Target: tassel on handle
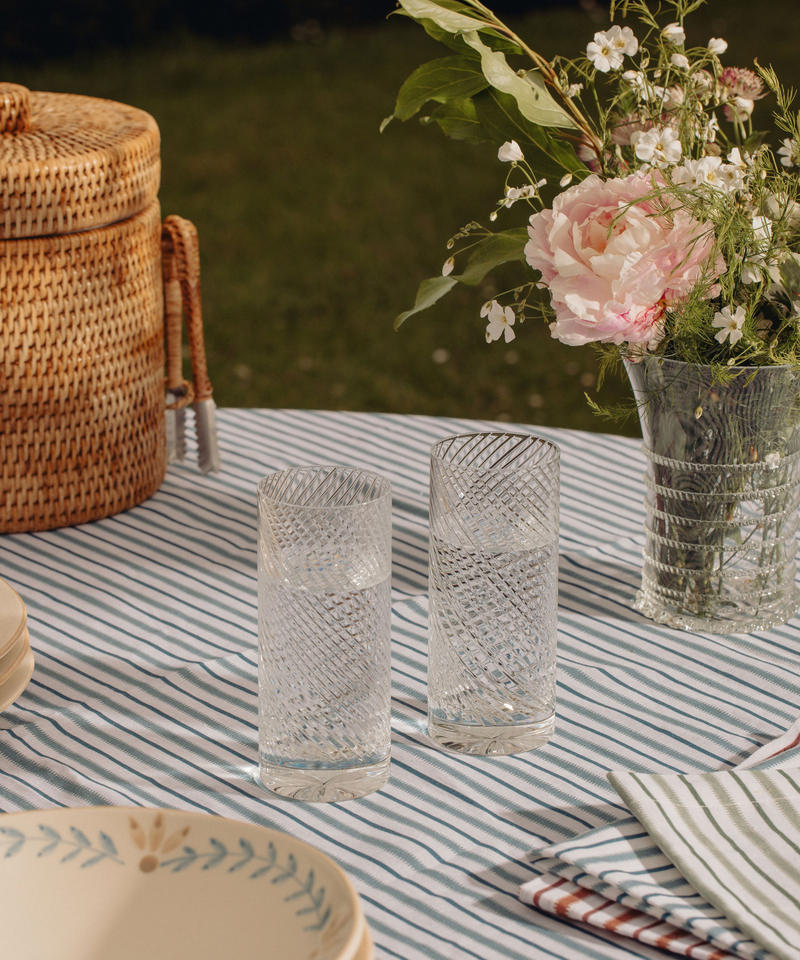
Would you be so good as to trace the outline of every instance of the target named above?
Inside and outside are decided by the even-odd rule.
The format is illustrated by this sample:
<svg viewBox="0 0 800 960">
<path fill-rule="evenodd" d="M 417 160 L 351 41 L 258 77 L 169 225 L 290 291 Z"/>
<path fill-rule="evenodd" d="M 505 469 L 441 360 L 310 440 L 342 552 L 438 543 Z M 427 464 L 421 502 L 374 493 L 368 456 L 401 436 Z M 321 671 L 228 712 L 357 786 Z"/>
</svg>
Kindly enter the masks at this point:
<svg viewBox="0 0 800 960">
<path fill-rule="evenodd" d="M 182 453 L 183 413 L 186 406 L 192 402 L 195 414 L 200 468 L 203 473 L 216 472 L 220 469 L 215 410 L 211 385 L 208 375 L 202 324 L 198 233 L 191 222 L 173 214 L 165 219 L 162 231 L 162 251 L 165 285 L 165 313 L 168 359 L 168 430 L 173 436 L 168 452 L 177 460 L 185 457 L 185 441 Z M 191 354 L 193 383 L 184 380 L 182 374 L 181 311 L 185 318 Z M 174 423 L 170 424 L 169 415 L 175 413 Z"/>
</svg>

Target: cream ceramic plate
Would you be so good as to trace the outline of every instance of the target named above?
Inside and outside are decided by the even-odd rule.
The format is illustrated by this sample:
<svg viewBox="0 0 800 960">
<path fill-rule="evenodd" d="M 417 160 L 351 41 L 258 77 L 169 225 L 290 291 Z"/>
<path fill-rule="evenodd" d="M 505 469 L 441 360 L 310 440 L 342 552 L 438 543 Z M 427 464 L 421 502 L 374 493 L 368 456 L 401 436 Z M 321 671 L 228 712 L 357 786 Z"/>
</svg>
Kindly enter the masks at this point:
<svg viewBox="0 0 800 960">
<path fill-rule="evenodd" d="M 32 675 L 34 667 L 34 655 L 28 644 L 25 654 L 10 674 L 0 685 L 0 713 L 9 707 L 24 691 Z"/>
<path fill-rule="evenodd" d="M 29 637 L 27 629 L 24 629 L 15 642 L 8 648 L 4 654 L 0 654 L 0 688 L 18 666 L 29 646 Z"/>
<path fill-rule="evenodd" d="M 26 621 L 26 611 L 24 603 L 17 593 L 4 581 L 0 579 L 0 658 L 17 642 L 25 627 Z"/>
<path fill-rule="evenodd" d="M 208 815 L 156 809 L 99 807 L 34 811 L 0 816 L 0 925 L 3 956 L 20 960 L 281 960 L 372 960 L 371 942 L 357 894 L 342 869 L 315 848 L 278 831 Z"/>
</svg>

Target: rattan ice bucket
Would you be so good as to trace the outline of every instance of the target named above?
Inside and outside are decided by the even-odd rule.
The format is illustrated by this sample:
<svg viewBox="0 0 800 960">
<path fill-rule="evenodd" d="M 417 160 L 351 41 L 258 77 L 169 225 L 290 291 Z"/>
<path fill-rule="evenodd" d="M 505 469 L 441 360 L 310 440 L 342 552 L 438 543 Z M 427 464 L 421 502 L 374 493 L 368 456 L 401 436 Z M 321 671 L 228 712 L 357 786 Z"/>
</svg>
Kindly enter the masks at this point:
<svg viewBox="0 0 800 960">
<path fill-rule="evenodd" d="M 150 497 L 162 482 L 169 457 L 181 459 L 182 407 L 195 404 L 203 470 L 218 469 L 211 391 L 203 345 L 197 234 L 189 221 L 173 216 L 162 223 L 157 195 L 160 173 L 159 130 L 146 112 L 119 103 L 74 95 L 30 92 L 19 85 L 0 84 L 0 513 L 0 532 L 34 531 L 72 525 L 116 514 Z M 182 318 L 186 318 L 194 382 L 184 381 L 182 373 Z"/>
</svg>

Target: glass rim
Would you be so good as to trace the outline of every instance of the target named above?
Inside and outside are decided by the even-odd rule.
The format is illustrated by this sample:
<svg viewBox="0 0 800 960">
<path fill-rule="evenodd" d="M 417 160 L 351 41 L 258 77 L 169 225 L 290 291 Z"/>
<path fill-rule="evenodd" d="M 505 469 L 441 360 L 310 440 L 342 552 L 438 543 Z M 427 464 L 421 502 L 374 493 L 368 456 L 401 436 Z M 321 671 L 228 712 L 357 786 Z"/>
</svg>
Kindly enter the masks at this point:
<svg viewBox="0 0 800 960">
<path fill-rule="evenodd" d="M 391 499 L 393 490 L 391 481 L 384 476 L 367 469 L 341 464 L 322 463 L 290 467 L 272 471 L 260 479 L 257 485 L 257 498 L 286 507 L 291 507 L 308 511 L 325 511 L 336 512 L 361 509 Z M 272 496 L 265 491 L 267 482 L 283 475 L 287 476 L 293 473 L 313 473 L 323 470 L 333 471 L 338 470 L 361 474 L 364 479 L 373 481 L 375 489 L 381 491 L 371 498 L 344 504 L 310 504 L 298 503 L 285 496 Z"/>
<path fill-rule="evenodd" d="M 478 431 L 471 433 L 458 434 L 443 438 L 432 445 L 430 449 L 430 456 L 431 466 L 435 463 L 449 466 L 464 473 L 473 474 L 485 474 L 488 470 L 498 475 L 513 473 L 527 469 L 534 469 L 551 464 L 555 461 L 560 462 L 561 449 L 555 442 L 535 434 L 526 434 L 502 431 Z M 482 438 L 497 437 L 534 441 L 541 443 L 548 451 L 548 456 L 526 467 L 525 463 L 519 465 L 510 465 L 501 467 L 460 465 L 439 455 L 438 449 L 444 444 L 476 437 Z"/>
<path fill-rule="evenodd" d="M 716 365 L 706 364 L 649 354 L 635 361 L 626 357 L 626 370 L 630 367 L 636 367 L 647 364 L 661 366 L 666 364 L 696 368 L 702 370 L 711 369 Z M 726 371 L 759 371 L 763 370 L 784 371 L 790 370 L 795 371 L 797 376 L 800 376 L 800 364 L 776 364 L 744 365 L 738 364 L 733 366 L 722 365 Z"/>
</svg>

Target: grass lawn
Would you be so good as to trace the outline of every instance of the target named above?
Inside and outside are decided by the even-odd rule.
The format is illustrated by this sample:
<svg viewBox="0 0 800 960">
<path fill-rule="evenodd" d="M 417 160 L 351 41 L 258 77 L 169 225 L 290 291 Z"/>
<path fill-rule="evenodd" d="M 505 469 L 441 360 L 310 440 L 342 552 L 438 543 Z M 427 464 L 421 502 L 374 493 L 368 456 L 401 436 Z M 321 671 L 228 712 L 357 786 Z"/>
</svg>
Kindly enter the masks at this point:
<svg viewBox="0 0 800 960">
<path fill-rule="evenodd" d="M 475 218 L 487 222 L 502 187 L 505 172 L 493 149 L 453 142 L 414 120 L 377 132 L 381 119 L 391 113 L 399 84 L 423 61 L 447 54 L 416 26 L 396 17 L 376 27 L 327 34 L 321 42 L 242 46 L 187 39 L 154 48 L 34 67 L 6 67 L 6 78 L 32 87 L 107 97 L 136 105 L 154 114 L 163 134 L 162 209 L 191 218 L 200 232 L 207 345 L 216 399 L 219 405 L 345 409 L 478 417 L 637 434 L 635 423 L 619 428 L 590 414 L 583 391 L 595 396 L 596 360 L 590 348 L 566 348 L 551 339 L 545 325 L 523 327 L 513 344 L 485 344 L 479 309 L 494 287 L 460 292 L 393 332 L 393 318 L 412 303 L 419 280 L 437 273 L 447 256 L 445 242 L 461 225 Z M 799 83 L 796 0 L 774 0 L 754 12 L 749 0 L 713 0 L 694 17 L 687 43 L 698 44 L 720 35 L 730 42 L 727 65 L 773 64 L 786 84 Z M 586 12 L 558 9 L 529 16 L 519 28 L 545 55 L 578 53 L 605 23 Z M 626 384 L 608 381 L 598 397 L 607 404 L 629 395 Z M 521 203 L 497 222 L 499 227 L 523 222 Z M 756 105 L 764 126 L 768 126 L 769 100 Z"/>
</svg>

